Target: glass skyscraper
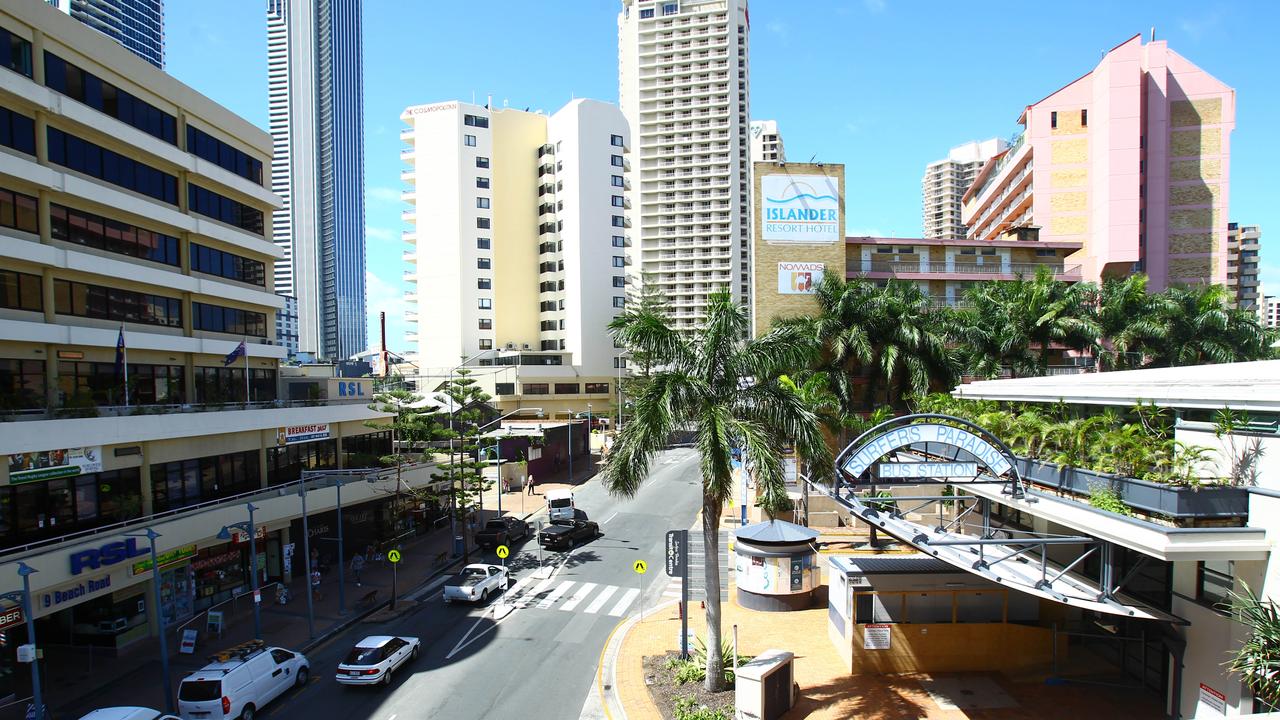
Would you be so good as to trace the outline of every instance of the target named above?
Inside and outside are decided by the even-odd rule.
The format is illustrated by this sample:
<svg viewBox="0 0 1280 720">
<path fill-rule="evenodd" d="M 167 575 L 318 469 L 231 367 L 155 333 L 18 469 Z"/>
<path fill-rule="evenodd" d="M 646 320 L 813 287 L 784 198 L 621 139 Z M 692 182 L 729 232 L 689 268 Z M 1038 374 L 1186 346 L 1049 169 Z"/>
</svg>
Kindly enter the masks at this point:
<svg viewBox="0 0 1280 720">
<path fill-rule="evenodd" d="M 363 192 L 363 166 L 361 0 L 267 0 L 269 124 L 274 143 L 272 187 L 285 203 L 274 215 L 273 240 L 285 250 L 285 257 L 275 267 L 275 291 L 297 298 L 297 352 L 325 359 L 345 359 L 366 349 L 364 197 Z"/>
<path fill-rule="evenodd" d="M 163 70 L 164 64 L 164 0 L 46 0 L 49 4 L 76 19 L 110 37 L 145 60 Z"/>
</svg>

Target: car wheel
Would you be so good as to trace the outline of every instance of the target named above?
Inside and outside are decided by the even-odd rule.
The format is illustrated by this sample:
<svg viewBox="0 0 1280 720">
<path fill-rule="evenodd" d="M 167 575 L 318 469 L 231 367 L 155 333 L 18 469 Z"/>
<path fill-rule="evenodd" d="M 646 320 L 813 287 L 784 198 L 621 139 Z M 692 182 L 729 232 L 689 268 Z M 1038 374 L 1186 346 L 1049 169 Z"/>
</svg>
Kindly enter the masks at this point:
<svg viewBox="0 0 1280 720">
<path fill-rule="evenodd" d="M 482 605 L 488 601 L 489 593 L 488 588 L 482 591 L 479 601 Z"/>
<path fill-rule="evenodd" d="M 413 661 L 418 659 L 420 652 L 420 645 L 415 645 L 411 652 L 410 660 Z"/>
<path fill-rule="evenodd" d="M 255 716 L 255 710 L 254 706 L 250 704 L 244 707 L 240 716 L 240 720 L 252 720 Z"/>
<path fill-rule="evenodd" d="M 300 688 L 305 686 L 307 681 L 309 670 L 305 667 L 300 667 L 296 673 L 295 685 Z"/>
<path fill-rule="evenodd" d="M 392 679 L 392 670 L 389 666 L 387 670 L 386 670 L 382 679 L 382 684 L 385 686 L 390 686 Z"/>
</svg>

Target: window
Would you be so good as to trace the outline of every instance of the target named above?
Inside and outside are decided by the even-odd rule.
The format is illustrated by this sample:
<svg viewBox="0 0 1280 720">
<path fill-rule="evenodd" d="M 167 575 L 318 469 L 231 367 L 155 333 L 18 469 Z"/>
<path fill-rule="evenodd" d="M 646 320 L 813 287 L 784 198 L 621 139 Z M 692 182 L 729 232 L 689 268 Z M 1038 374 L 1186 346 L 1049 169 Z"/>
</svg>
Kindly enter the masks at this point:
<svg viewBox="0 0 1280 720">
<path fill-rule="evenodd" d="M 33 311 L 43 311 L 43 306 L 41 288 L 41 277 L 37 275 L 4 270 L 0 270 L 0 308 Z"/>
<path fill-rule="evenodd" d="M 491 220 L 488 218 L 476 218 L 476 227 L 479 229 L 491 229 Z"/>
<path fill-rule="evenodd" d="M 1056 257 L 1056 250 L 1052 249 L 1036 249 L 1036 256 L 1041 257 Z"/>
<path fill-rule="evenodd" d="M 625 266 L 625 256 L 612 256 L 612 266 L 621 268 Z"/>
<path fill-rule="evenodd" d="M 522 383 L 522 393 L 528 395 L 544 395 L 549 394 L 549 387 L 547 383 Z"/>
<path fill-rule="evenodd" d="M 612 247 L 625 247 L 625 236 L 612 236 Z"/>
<path fill-rule="evenodd" d="M 625 227 L 625 220 L 623 216 L 616 216 L 616 215 L 612 217 L 612 225 L 615 227 Z"/>
<path fill-rule="evenodd" d="M 478 350 L 493 350 L 493 339 L 480 339 L 478 342 Z"/>
<path fill-rule="evenodd" d="M 260 487 L 260 467 L 257 450 L 173 462 L 153 464 L 151 468 L 153 506 L 155 513 L 173 510 L 254 490 Z"/>
<path fill-rule="evenodd" d="M 32 47 L 30 42 L 0 27 L 0 65 L 29 78 L 33 77 L 32 62 Z"/>
<path fill-rule="evenodd" d="M 0 106 L 0 144 L 30 155 L 35 155 L 35 127 L 34 120 L 24 115 Z"/>
<path fill-rule="evenodd" d="M 612 207 L 624 207 L 624 200 L 623 196 L 613 195 L 612 198 Z"/>
<path fill-rule="evenodd" d="M 47 132 L 49 161 L 54 163 L 173 205 L 177 205 L 177 178 L 173 176 L 55 128 L 50 127 Z"/>
<path fill-rule="evenodd" d="M 1051 128 L 1056 129 L 1058 125 L 1057 118 L 1057 112 L 1051 112 Z"/>
<path fill-rule="evenodd" d="M 609 383 L 593 383 L 589 382 L 585 384 L 585 394 L 607 394 L 610 392 Z"/>
<path fill-rule="evenodd" d="M 615 167 L 624 167 L 623 157 L 620 155 L 611 155 L 611 165 Z"/>
<path fill-rule="evenodd" d="M 261 161 L 238 149 L 188 124 L 186 150 L 239 176 L 249 180 L 259 185 L 263 184 L 263 166 Z"/>
<path fill-rule="evenodd" d="M 193 326 L 195 330 L 261 337 L 267 337 L 266 314 L 235 308 L 192 302 Z"/>
<path fill-rule="evenodd" d="M 154 261 L 176 267 L 180 265 L 179 244 L 178 238 L 55 204 L 50 203 L 50 222 L 51 236 L 55 239 L 133 257 Z M 258 263 L 261 273 L 262 263 Z M 0 205 L 0 216 L 3 209 Z"/>
<path fill-rule="evenodd" d="M 892 254 L 894 250 L 890 247 L 876 247 L 876 254 Z"/>
<path fill-rule="evenodd" d="M 554 383 L 554 393 L 559 395 L 562 394 L 571 394 L 575 395 L 579 393 L 580 389 L 580 385 L 577 383 Z"/>
<path fill-rule="evenodd" d="M 985 248 L 981 250 L 981 255 L 986 256 L 994 256 L 997 254 L 995 248 L 989 249 Z"/>
<path fill-rule="evenodd" d="M 478 156 L 476 159 L 476 168 L 490 168 L 489 157 L 482 157 Z"/>
<path fill-rule="evenodd" d="M 962 248 L 959 252 L 960 255 L 966 255 L 971 256 L 976 255 L 976 248 Z"/>
<path fill-rule="evenodd" d="M 59 314 L 115 321 L 157 325 L 178 328 L 182 327 L 182 304 L 180 299 L 64 280 L 55 280 L 55 312 Z"/>
<path fill-rule="evenodd" d="M 476 188 L 486 189 L 490 188 L 490 179 L 486 177 L 478 176 L 476 178 Z"/>
<path fill-rule="evenodd" d="M 492 299 L 488 298 L 478 298 L 478 309 L 492 309 Z"/>
<path fill-rule="evenodd" d="M 492 330 L 492 319 L 478 319 L 478 329 L 483 330 Z"/>
<path fill-rule="evenodd" d="M 58 56 L 45 51 L 45 82 L 46 86 L 151 135 L 171 144 L 177 145 L 176 118 L 66 61 Z"/>
<path fill-rule="evenodd" d="M 491 259 L 487 258 L 477 258 L 477 269 L 491 269 Z"/>
<path fill-rule="evenodd" d="M 497 382 L 495 385 L 495 395 L 511 395 L 515 394 L 515 384 L 512 382 Z"/>
<path fill-rule="evenodd" d="M 2 189 L 0 189 L 0 226 L 14 229 L 31 233 L 38 233 L 38 200 L 34 197 Z"/>
<path fill-rule="evenodd" d="M 626 283 L 625 276 L 613 276 L 612 280 L 614 288 L 621 288 L 625 287 Z"/>
<path fill-rule="evenodd" d="M 477 278 L 477 289 L 491 289 L 491 278 Z"/>
<path fill-rule="evenodd" d="M 332 469 L 337 467 L 337 454 L 336 439 L 322 440 L 270 448 L 267 451 L 268 483 L 272 486 L 299 480 L 303 470 L 315 470 Z"/>
<path fill-rule="evenodd" d="M 192 183 L 188 183 L 189 209 L 193 212 L 212 218 L 257 235 L 264 235 L 264 215 L 262 210 L 248 206 Z"/>
<path fill-rule="evenodd" d="M 898 254 L 914 254 L 916 249 L 912 246 L 900 246 L 895 249 Z"/>
<path fill-rule="evenodd" d="M 1087 109 L 1081 109 L 1081 127 L 1087 127 L 1088 121 Z"/>
<path fill-rule="evenodd" d="M 191 257 L 191 270 L 220 276 L 229 279 L 265 287 L 265 266 L 262 262 L 204 246 L 193 242 L 190 249 Z"/>
<path fill-rule="evenodd" d="M 482 209 L 490 209 L 490 199 L 486 197 L 476 197 L 476 207 Z"/>
<path fill-rule="evenodd" d="M 478 249 L 491 249 L 491 239 L 486 237 L 477 238 L 476 244 Z"/>
<path fill-rule="evenodd" d="M 1230 599 L 1229 593 L 1233 590 L 1234 562 L 1227 560 L 1198 561 L 1197 566 L 1196 598 L 1199 602 L 1214 606 L 1229 603 Z"/>
<path fill-rule="evenodd" d="M 623 136 L 615 134 L 611 134 L 610 138 L 610 142 L 612 146 L 619 147 L 624 147 L 624 141 Z"/>
<path fill-rule="evenodd" d="M 39 482 L 30 482 L 6 486 L 0 489 L 0 539 L 12 544 L 53 537 L 137 518 L 141 515 L 140 472 L 136 467 L 131 469 L 88 474 Z"/>
<path fill-rule="evenodd" d="M 41 360 L 0 359 L 0 407 L 16 409 L 33 409 L 45 406 L 45 363 Z M 4 271 L 0 271 L 0 283 L 3 283 Z M 0 288 L 0 298 L 4 291 Z"/>
<path fill-rule="evenodd" d="M 464 137 L 464 145 L 471 147 L 475 147 L 477 144 L 477 139 L 475 135 L 466 134 Z"/>
<path fill-rule="evenodd" d="M 643 19 L 654 18 L 654 8 L 642 8 L 640 11 L 640 18 Z"/>
<path fill-rule="evenodd" d="M 624 187 L 624 177 L 617 175 L 611 175 L 611 185 L 614 187 Z"/>
<path fill-rule="evenodd" d="M 464 117 L 464 124 L 467 126 L 485 128 L 489 128 L 489 122 L 488 118 L 467 114 Z"/>
<path fill-rule="evenodd" d="M 613 298 L 613 308 L 625 308 L 625 297 L 615 296 Z"/>
<path fill-rule="evenodd" d="M 678 3 L 664 3 L 662 7 L 662 13 L 664 16 L 669 15 L 678 14 Z"/>
</svg>

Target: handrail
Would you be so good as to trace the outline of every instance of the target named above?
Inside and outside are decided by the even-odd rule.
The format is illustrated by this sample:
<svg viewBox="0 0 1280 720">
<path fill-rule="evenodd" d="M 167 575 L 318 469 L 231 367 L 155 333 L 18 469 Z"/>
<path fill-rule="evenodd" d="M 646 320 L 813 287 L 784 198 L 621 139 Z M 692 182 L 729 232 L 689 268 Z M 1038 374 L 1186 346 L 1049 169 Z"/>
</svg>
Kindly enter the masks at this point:
<svg viewBox="0 0 1280 720">
<path fill-rule="evenodd" d="M 252 594 L 253 590 L 249 590 L 245 592 L 227 599 L 195 614 L 191 618 L 174 628 L 175 634 L 180 637 L 183 630 L 194 621 L 202 616 L 207 616 L 207 613 L 247 595 Z M 259 587 L 259 592 L 265 596 L 267 589 L 273 586 L 283 584 L 279 581 L 271 581 L 266 584 Z"/>
<path fill-rule="evenodd" d="M 26 409 L 0 410 L 0 419 L 11 420 L 36 420 L 142 416 L 147 415 L 184 414 L 211 412 L 331 406 L 336 405 L 368 404 L 369 398 L 332 398 L 311 400 L 276 400 L 245 402 L 211 403 L 191 403 L 148 405 L 98 405 L 83 407 L 50 406 Z M 65 417 L 58 416 L 65 413 Z"/>
<path fill-rule="evenodd" d="M 285 495 L 296 494 L 297 487 L 304 483 L 315 484 L 320 477 L 334 474 L 355 475 L 376 475 L 380 480 L 395 472 L 396 468 L 378 468 L 375 473 L 368 470 L 354 471 L 335 469 L 331 471 L 306 471 L 312 475 L 301 479 L 257 489 L 192 505 L 143 516 L 111 524 L 11 547 L 0 549 L 0 562 L 10 561 L 9 555 L 77 541 L 97 535 L 111 534 L 141 525 L 151 524 L 183 515 L 209 511 L 217 507 L 251 500 L 257 496 L 281 497 Z M 401 464 L 401 470 L 423 466 L 431 463 Z M 313 489 L 320 489 L 325 486 L 318 486 Z"/>
</svg>

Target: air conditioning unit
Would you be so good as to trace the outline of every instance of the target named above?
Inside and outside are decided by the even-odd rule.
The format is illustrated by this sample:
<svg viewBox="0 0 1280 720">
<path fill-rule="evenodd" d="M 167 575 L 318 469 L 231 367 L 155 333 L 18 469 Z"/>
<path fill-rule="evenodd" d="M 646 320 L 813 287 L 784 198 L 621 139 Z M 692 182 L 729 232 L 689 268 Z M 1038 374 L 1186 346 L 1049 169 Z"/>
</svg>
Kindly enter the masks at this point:
<svg viewBox="0 0 1280 720">
<path fill-rule="evenodd" d="M 525 344 L 522 344 L 522 350 L 529 351 L 531 348 L 530 344 L 527 343 L 523 343 Z"/>
<path fill-rule="evenodd" d="M 515 343 L 511 342 L 507 342 L 505 345 L 505 349 L 508 350 L 515 350 Z"/>
</svg>

